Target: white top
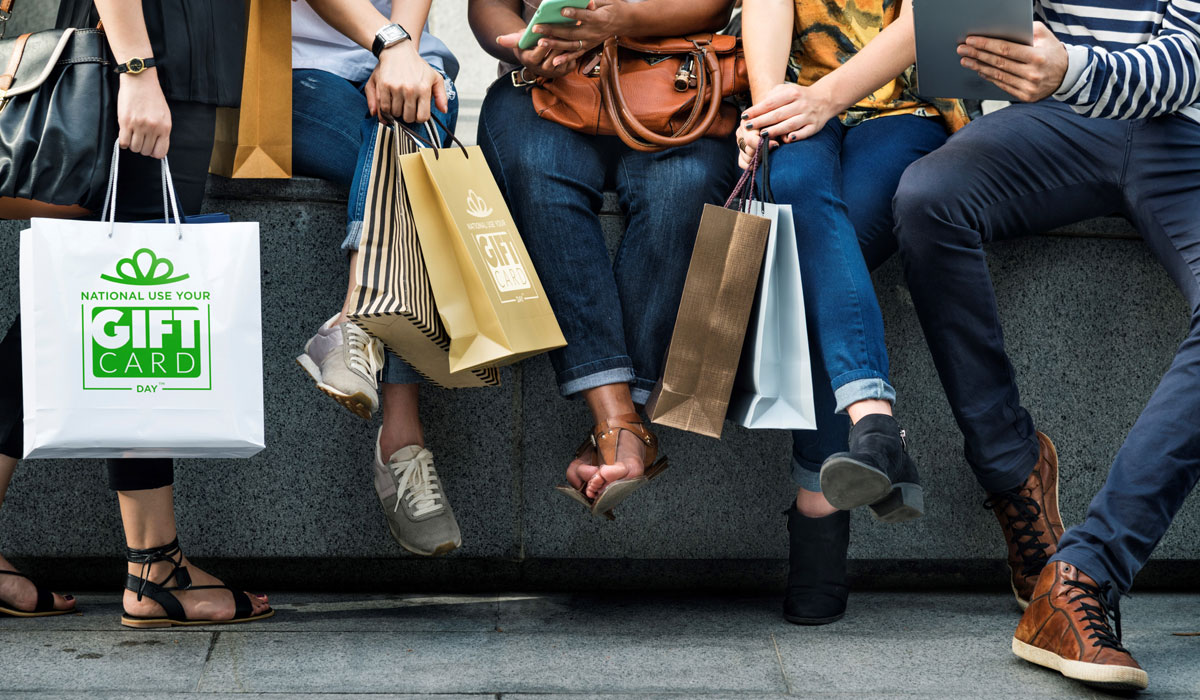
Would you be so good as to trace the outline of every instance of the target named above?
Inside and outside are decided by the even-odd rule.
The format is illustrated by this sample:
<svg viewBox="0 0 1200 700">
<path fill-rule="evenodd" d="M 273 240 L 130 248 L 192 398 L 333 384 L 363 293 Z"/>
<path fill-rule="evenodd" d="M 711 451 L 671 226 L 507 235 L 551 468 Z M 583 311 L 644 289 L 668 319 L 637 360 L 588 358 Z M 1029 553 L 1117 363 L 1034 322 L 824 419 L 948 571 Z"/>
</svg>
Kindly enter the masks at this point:
<svg viewBox="0 0 1200 700">
<path fill-rule="evenodd" d="M 354 82 L 366 81 L 378 63 L 374 55 L 327 24 L 308 4 L 306 0 L 299 0 L 292 3 L 293 69 L 319 69 L 335 74 Z M 446 74 L 452 80 L 457 76 L 459 64 L 446 45 L 429 33 L 426 25 L 420 39 L 420 54 L 430 65 Z M 391 16 L 392 0 L 370 0 L 383 16 Z"/>
</svg>

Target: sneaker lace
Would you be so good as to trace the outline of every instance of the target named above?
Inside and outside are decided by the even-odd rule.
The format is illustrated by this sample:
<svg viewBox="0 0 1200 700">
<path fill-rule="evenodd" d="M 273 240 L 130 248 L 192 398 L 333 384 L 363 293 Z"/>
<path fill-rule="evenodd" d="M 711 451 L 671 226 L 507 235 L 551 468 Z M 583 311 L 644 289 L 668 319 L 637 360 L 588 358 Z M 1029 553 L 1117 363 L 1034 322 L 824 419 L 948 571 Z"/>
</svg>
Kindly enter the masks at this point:
<svg viewBox="0 0 1200 700">
<path fill-rule="evenodd" d="M 1110 648 L 1123 653 L 1129 653 L 1121 644 L 1122 631 L 1119 605 L 1109 606 L 1108 600 L 1112 590 L 1110 582 L 1098 586 L 1077 580 L 1066 580 L 1064 585 L 1077 589 L 1078 593 L 1067 602 L 1074 604 L 1078 603 L 1076 610 L 1083 614 L 1082 620 L 1087 623 L 1083 629 L 1093 632 L 1087 637 L 1094 640 L 1093 646 Z M 1108 623 L 1111 617 L 1113 624 Z M 1113 628 L 1114 624 L 1116 630 L 1114 635 Z"/>
<path fill-rule="evenodd" d="M 1041 505 L 1034 499 L 1015 491 L 1010 491 L 991 495 L 983 504 L 985 509 L 993 509 L 998 505 L 1003 504 L 1011 507 L 1016 515 L 1008 515 L 1007 510 L 1003 511 L 1008 516 L 1012 543 L 1016 545 L 1018 554 L 1022 560 L 1022 575 L 1026 577 L 1037 576 L 1048 563 L 1049 556 L 1045 550 L 1051 545 L 1040 538 L 1046 533 L 1035 526 L 1042 514 Z"/>
<path fill-rule="evenodd" d="M 348 353 L 348 361 L 350 368 L 370 378 L 376 378 L 383 367 L 384 361 L 384 348 L 381 342 L 375 340 L 355 324 L 347 322 L 343 326 L 343 333 Z"/>
<path fill-rule="evenodd" d="M 389 465 L 397 481 L 396 505 L 393 511 L 398 511 L 401 500 L 407 497 L 416 517 L 437 512 L 443 509 L 439 480 L 433 465 L 432 455 L 426 450 L 422 450 L 416 457 L 406 462 L 394 462 Z"/>
</svg>

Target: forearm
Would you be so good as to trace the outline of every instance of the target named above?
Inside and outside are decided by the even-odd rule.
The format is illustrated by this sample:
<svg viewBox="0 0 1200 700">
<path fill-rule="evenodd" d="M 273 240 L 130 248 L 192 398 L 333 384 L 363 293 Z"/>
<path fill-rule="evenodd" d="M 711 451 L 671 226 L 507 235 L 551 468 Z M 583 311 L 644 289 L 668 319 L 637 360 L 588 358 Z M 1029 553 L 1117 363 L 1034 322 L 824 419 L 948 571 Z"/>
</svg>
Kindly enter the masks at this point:
<svg viewBox="0 0 1200 700">
<path fill-rule="evenodd" d="M 403 27 L 410 35 L 414 48 L 419 49 L 420 41 L 432 4 L 432 0 L 403 0 L 394 1 L 390 21 Z"/>
<path fill-rule="evenodd" d="M 95 0 L 95 5 L 104 26 L 106 37 L 115 59 L 119 63 L 124 63 L 133 58 L 147 58 L 152 56 L 152 49 L 145 22 L 141 2 L 132 0 Z"/>
<path fill-rule="evenodd" d="M 306 0 L 312 9 L 328 24 L 342 34 L 364 48 L 371 49 L 377 32 L 392 21 L 383 15 L 367 0 Z M 431 0 L 407 0 L 396 5 L 422 5 L 427 15 Z M 410 33 L 414 32 L 414 41 L 420 33 L 420 27 L 415 28 L 400 22 Z"/>
<path fill-rule="evenodd" d="M 794 15 L 794 0 L 746 0 L 743 5 L 742 22 L 743 45 L 753 101 L 757 103 L 774 87 L 785 81 L 793 33 Z"/>
<path fill-rule="evenodd" d="M 516 60 L 513 49 L 499 44 L 496 40 L 499 36 L 524 31 L 526 23 L 521 14 L 522 0 L 469 0 L 468 9 L 468 21 L 479 44 L 487 53 L 500 60 L 511 63 Z"/>
<path fill-rule="evenodd" d="M 724 28 L 728 22 L 732 9 L 732 3 L 725 0 L 630 0 L 624 5 L 617 36 L 676 36 L 696 33 L 717 31 Z"/>
<path fill-rule="evenodd" d="M 844 64 L 819 80 L 817 85 L 827 90 L 838 112 L 846 110 L 900 75 L 915 62 L 915 38 L 911 2 L 906 1 L 898 18 L 884 29 Z"/>
</svg>

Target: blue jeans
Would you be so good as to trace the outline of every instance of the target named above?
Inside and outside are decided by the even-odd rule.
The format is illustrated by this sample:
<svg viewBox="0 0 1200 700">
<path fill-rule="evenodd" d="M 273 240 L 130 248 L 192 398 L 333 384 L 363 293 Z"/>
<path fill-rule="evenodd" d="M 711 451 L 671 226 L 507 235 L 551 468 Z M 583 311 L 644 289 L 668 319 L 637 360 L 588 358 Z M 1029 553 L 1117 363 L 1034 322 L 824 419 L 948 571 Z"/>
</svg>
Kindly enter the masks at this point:
<svg viewBox="0 0 1200 700">
<path fill-rule="evenodd" d="M 568 344 L 549 354 L 563 396 L 609 384 L 630 382 L 634 403 L 644 404 L 661 374 L 703 205 L 722 202 L 732 186 L 737 159 L 733 139 L 702 139 L 690 145 L 652 154 L 630 150 L 617 137 L 585 135 L 537 116 L 528 89 L 513 87 L 506 77 L 492 85 L 483 104 L 478 141 L 502 189 Z M 628 225 L 613 263 L 609 257 L 599 217 L 605 188 L 615 186 Z"/>
<path fill-rule="evenodd" d="M 1038 447 L 1032 419 L 1020 402 L 1013 368 L 1007 356 L 983 245 L 1118 211 L 1129 217 L 1192 307 L 1191 327 L 1171 366 L 1119 450 L 1103 488 L 1091 502 L 1084 522 L 1066 532 L 1053 559 L 1069 562 L 1100 583 L 1111 582 L 1117 595 L 1126 592 L 1200 476 L 1200 271 L 1200 184 L 1196 163 L 1200 161 L 1200 125 L 1178 115 L 1128 121 L 1083 118 L 1058 102 L 1014 105 L 977 120 L 954 136 L 943 148 L 915 163 L 904 175 L 894 202 L 898 239 L 910 291 L 951 408 L 965 439 L 967 459 L 981 484 L 993 493 L 1022 485 L 1036 464 Z"/>
<path fill-rule="evenodd" d="M 903 114 L 872 119 L 849 128 L 834 119 L 810 139 L 783 145 L 770 154 L 770 183 L 776 203 L 792 205 L 805 298 L 813 371 L 817 430 L 793 432 L 793 481 L 807 490 L 820 491 L 819 468 L 827 457 L 847 447 L 849 423 L 844 414 L 846 407 L 863 399 L 895 400 L 895 392 L 888 380 L 888 361 L 882 317 L 869 272 L 895 253 L 891 201 L 903 172 L 911 163 L 942 145 L 947 137 L 942 120 Z"/>
<path fill-rule="evenodd" d="M 367 197 L 367 189 L 374 148 L 374 135 L 378 121 L 369 114 L 363 83 L 356 84 L 329 72 L 311 69 L 293 70 L 293 166 L 296 174 L 325 179 L 350 188 L 346 236 L 341 246 L 345 250 L 357 250 L 361 237 Z M 383 381 L 394 385 L 420 382 L 422 378 L 401 359 L 389 353 L 383 372 Z M 446 114 L 434 108 L 434 113 L 445 129 L 437 128 L 444 143 L 448 132 L 453 133 L 458 111 L 457 95 L 451 80 L 443 74 L 449 98 L 449 108 Z"/>
</svg>

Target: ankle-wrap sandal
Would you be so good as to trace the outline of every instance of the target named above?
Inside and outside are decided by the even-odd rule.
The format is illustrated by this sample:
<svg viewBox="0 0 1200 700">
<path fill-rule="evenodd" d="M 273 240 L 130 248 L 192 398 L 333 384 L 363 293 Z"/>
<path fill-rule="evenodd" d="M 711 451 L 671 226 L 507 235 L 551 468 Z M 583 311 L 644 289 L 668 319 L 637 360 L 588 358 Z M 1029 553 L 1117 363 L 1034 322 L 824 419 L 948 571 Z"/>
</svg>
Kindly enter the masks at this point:
<svg viewBox="0 0 1200 700">
<path fill-rule="evenodd" d="M 187 567 L 180 565 L 184 558 L 177 538 L 165 546 L 146 549 L 126 548 L 127 562 L 142 565 L 141 575 L 126 574 L 126 589 L 136 593 L 138 602 L 146 596 L 163 608 L 166 617 L 149 617 L 135 616 L 126 612 L 121 619 L 122 625 L 141 629 L 186 626 L 239 623 L 264 619 L 274 615 L 274 610 L 268 607 L 265 612 L 254 616 L 252 602 L 247 594 L 226 585 L 193 585 Z M 232 595 L 235 605 L 235 616 L 230 620 L 189 619 L 183 606 L 175 595 L 174 591 L 192 591 L 214 589 L 228 590 Z M 153 583 L 147 577 L 153 564 L 165 561 L 174 565 L 171 573 L 160 583 Z M 173 580 L 175 585 L 167 586 Z"/>
<path fill-rule="evenodd" d="M 0 615 L 25 618 L 54 616 L 77 612 L 75 608 L 59 610 L 54 607 L 54 596 L 52 592 L 39 586 L 26 575 L 17 571 L 5 570 L 0 570 L 0 575 L 9 575 L 24 578 L 30 581 L 35 587 L 37 599 L 34 609 L 30 611 L 20 610 L 0 600 Z"/>
<path fill-rule="evenodd" d="M 570 486 L 558 486 L 558 490 L 574 500 L 583 503 L 594 516 L 603 516 L 611 520 L 615 519 L 613 509 L 630 495 L 661 474 L 668 466 L 667 457 L 658 458 L 658 442 L 656 436 L 645 429 L 641 417 L 635 412 L 614 417 L 596 425 L 589 437 L 575 454 L 577 458 L 590 447 L 594 447 L 598 457 L 596 466 L 603 464 L 612 464 L 616 463 L 621 433 L 628 432 L 645 445 L 645 452 L 642 460 L 645 467 L 642 475 L 617 480 L 606 485 L 594 502 L 586 497 L 586 482 L 581 490 Z"/>
</svg>

